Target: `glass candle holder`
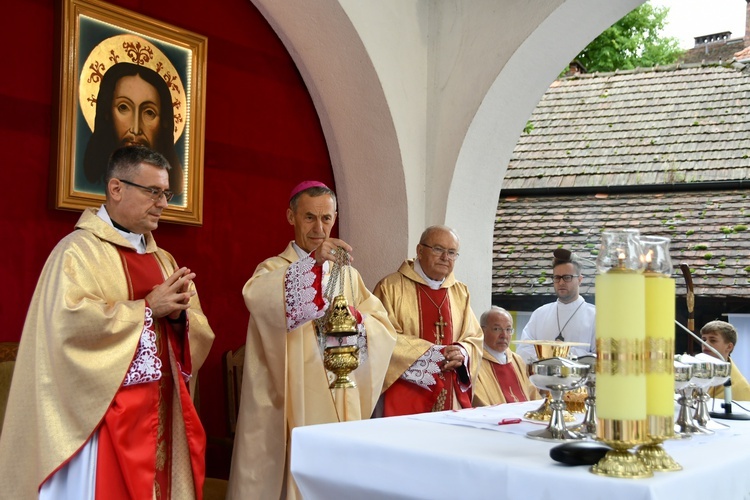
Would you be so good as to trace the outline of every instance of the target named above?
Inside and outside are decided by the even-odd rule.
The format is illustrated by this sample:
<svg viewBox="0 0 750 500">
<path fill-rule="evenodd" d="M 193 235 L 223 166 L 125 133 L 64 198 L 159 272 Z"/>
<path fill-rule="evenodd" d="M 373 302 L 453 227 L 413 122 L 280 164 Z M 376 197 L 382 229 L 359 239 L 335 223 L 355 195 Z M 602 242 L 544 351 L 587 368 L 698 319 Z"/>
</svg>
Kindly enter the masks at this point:
<svg viewBox="0 0 750 500">
<path fill-rule="evenodd" d="M 640 446 L 637 453 L 653 470 L 664 471 L 676 471 L 682 468 L 666 452 L 661 445 L 663 441 L 674 437 L 674 394 L 675 386 L 674 369 L 675 315 L 675 280 L 670 277 L 673 271 L 669 250 L 670 238 L 654 236 L 641 236 L 641 243 L 643 252 L 642 259 L 644 266 L 646 317 L 646 371 L 647 393 L 648 443 Z"/>
<path fill-rule="evenodd" d="M 645 288 L 643 252 L 638 231 L 634 230 L 604 231 L 597 261 L 596 292 L 596 333 L 597 339 L 596 388 L 597 438 L 613 448 L 603 459 L 591 468 L 592 473 L 609 477 L 632 478 L 650 477 L 653 473 L 646 464 L 628 449 L 647 442 L 647 430 L 645 350 L 646 333 Z"/>
</svg>

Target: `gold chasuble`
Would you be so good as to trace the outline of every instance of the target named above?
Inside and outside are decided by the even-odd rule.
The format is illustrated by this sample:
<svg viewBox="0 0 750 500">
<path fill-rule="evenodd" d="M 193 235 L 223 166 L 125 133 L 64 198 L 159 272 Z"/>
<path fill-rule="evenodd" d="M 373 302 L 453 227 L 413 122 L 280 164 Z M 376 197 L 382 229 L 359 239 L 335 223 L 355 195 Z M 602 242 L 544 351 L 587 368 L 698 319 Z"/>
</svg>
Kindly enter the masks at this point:
<svg viewBox="0 0 750 500">
<path fill-rule="evenodd" d="M 497 404 L 540 399 L 541 395 L 535 386 L 531 383 L 527 374 L 527 369 L 522 357 L 509 349 L 505 350 L 510 362 L 501 365 L 485 348 L 475 387 L 473 402 L 474 406 L 488 406 Z"/>
<path fill-rule="evenodd" d="M 235 500 L 297 498 L 299 493 L 289 470 L 289 454 L 292 430 L 299 426 L 370 418 L 379 397 L 390 356 L 396 341 L 395 335 L 380 301 L 367 290 L 358 272 L 352 268 L 351 291 L 347 280 L 345 295 L 362 317 L 366 336 L 366 358 L 360 349 L 360 365 L 349 376 L 356 384 L 356 388 L 330 390 L 329 385 L 332 378 L 323 365 L 322 353 L 312 319 L 324 313 L 311 304 L 316 295 L 312 279 L 314 259 L 309 257 L 300 260 L 291 242 L 284 252 L 261 263 L 243 289 L 245 303 L 250 313 L 241 397 L 227 498 Z"/>
<path fill-rule="evenodd" d="M 447 276 L 439 289 L 433 291 L 414 270 L 414 260 L 408 260 L 401 265 L 398 271 L 384 278 L 376 287 L 373 293 L 380 298 L 397 333 L 397 343 L 389 366 L 384 385 L 385 409 L 386 415 L 428 412 L 470 406 L 471 390 L 463 391 L 459 382 L 470 388 L 478 372 L 484 334 L 470 306 L 470 297 L 466 285 L 455 280 L 453 272 Z M 427 388 L 400 378 L 419 359 L 435 346 L 449 345 L 456 344 L 464 348 L 468 357 L 465 363 L 470 380 L 460 381 L 460 372 L 449 371 L 434 374 L 434 383 Z"/>
<path fill-rule="evenodd" d="M 202 467 L 205 438 L 185 385 L 185 377 L 196 373 L 208 354 L 214 336 L 202 311 L 197 295 L 191 298 L 184 338 L 175 339 L 166 321 L 152 319 L 143 296 L 149 280 L 164 280 L 179 268 L 171 255 L 158 247 L 150 233 L 146 233 L 146 255 L 136 255 L 130 243 L 111 226 L 96 215 L 96 209 L 86 209 L 78 222 L 75 231 L 60 241 L 48 258 L 31 301 L 20 343 L 0 444 L 0 494 L 3 498 L 26 499 L 36 498 L 41 484 L 67 463 L 102 426 L 108 426 L 107 442 L 99 448 L 98 458 L 133 452 L 116 447 L 123 445 L 137 447 L 141 457 L 125 457 L 153 465 L 138 472 L 147 478 L 135 478 L 132 470 L 116 470 L 131 485 L 129 477 L 144 484 L 149 496 L 165 487 L 175 499 L 200 497 L 201 472 L 190 467 Z M 158 357 L 164 361 L 161 369 L 175 389 L 165 400 L 158 381 L 125 385 L 139 370 L 133 370 L 134 359 L 140 359 L 143 331 L 156 333 Z M 171 412 L 171 420 L 159 429 L 171 430 L 170 437 L 147 430 L 139 419 L 119 418 L 112 410 L 132 410 L 123 405 L 138 405 L 144 418 L 155 424 Z M 110 479 L 112 470 L 122 464 L 122 455 L 116 463 L 102 463 L 96 477 L 103 473 Z M 99 485 L 99 497 L 117 498 L 117 486 Z M 147 433 L 146 439 L 121 427 L 129 422 Z M 127 263 L 140 268 L 135 278 L 126 268 Z M 148 395 L 149 403 L 133 395 L 137 392 Z M 171 461 L 172 470 L 156 477 Z M 171 453 L 159 453 L 170 442 L 172 447 Z"/>
</svg>

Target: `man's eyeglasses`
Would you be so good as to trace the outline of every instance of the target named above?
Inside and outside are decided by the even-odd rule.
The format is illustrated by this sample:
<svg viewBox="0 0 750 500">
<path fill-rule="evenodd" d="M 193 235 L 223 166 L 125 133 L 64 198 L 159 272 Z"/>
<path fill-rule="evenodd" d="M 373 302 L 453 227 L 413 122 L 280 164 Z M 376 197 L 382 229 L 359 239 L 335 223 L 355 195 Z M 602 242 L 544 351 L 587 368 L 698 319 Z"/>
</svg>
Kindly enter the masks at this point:
<svg viewBox="0 0 750 500">
<path fill-rule="evenodd" d="M 567 283 L 571 282 L 575 277 L 579 277 L 581 275 L 572 275 L 569 274 L 565 275 L 553 275 L 552 279 L 554 283 L 559 283 L 561 280 Z"/>
<path fill-rule="evenodd" d="M 511 335 L 515 332 L 514 328 L 513 328 L 491 327 L 491 331 L 496 332 L 503 332 L 509 335 Z"/>
<path fill-rule="evenodd" d="M 443 254 L 447 254 L 448 260 L 455 261 L 459 257 L 459 253 L 457 251 L 453 250 L 446 249 L 442 247 L 438 246 L 432 246 L 420 243 L 421 246 L 425 247 L 430 249 L 434 255 L 439 257 L 443 255 Z"/>
<path fill-rule="evenodd" d="M 157 188 L 140 185 L 133 182 L 122 179 L 118 179 L 119 181 L 131 186 L 139 188 L 150 193 L 152 201 L 156 202 L 160 199 L 162 195 L 164 196 L 167 202 L 168 202 L 174 197 L 174 193 L 170 190 L 164 190 Z"/>
</svg>

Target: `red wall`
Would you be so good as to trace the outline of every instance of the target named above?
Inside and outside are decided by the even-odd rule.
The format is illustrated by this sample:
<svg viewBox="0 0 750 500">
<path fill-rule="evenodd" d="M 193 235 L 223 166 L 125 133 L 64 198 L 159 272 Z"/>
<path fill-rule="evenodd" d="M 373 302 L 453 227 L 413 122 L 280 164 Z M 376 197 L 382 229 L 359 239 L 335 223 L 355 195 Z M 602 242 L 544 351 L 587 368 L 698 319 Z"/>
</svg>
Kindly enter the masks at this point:
<svg viewBox="0 0 750 500">
<path fill-rule="evenodd" d="M 172 253 L 179 263 L 197 272 L 196 284 L 205 311 L 217 336 L 211 353 L 200 373 L 201 412 L 208 435 L 223 436 L 226 431 L 221 364 L 221 354 L 244 343 L 248 316 L 241 294 L 242 287 L 260 261 L 281 251 L 294 234 L 284 218 L 290 189 L 299 181 L 312 177 L 333 186 L 332 170 L 320 123 L 308 92 L 294 64 L 280 40 L 249 0 L 140 0 L 112 0 L 118 5 L 208 37 L 204 195 L 204 226 L 192 227 L 162 222 L 155 234 L 158 244 Z M 3 239 L 0 248 L 0 341 L 18 341 L 26 313 L 39 274 L 47 256 L 59 239 L 72 230 L 80 214 L 49 208 L 53 146 L 51 136 L 57 113 L 52 104 L 59 82 L 52 81 L 59 41 L 53 36 L 56 21 L 53 0 L 20 0 L 12 2 L 0 18 L 0 27 L 6 44 L 4 70 L 0 83 L 0 146 L 4 152 L 0 164 L 0 233 Z"/>
</svg>

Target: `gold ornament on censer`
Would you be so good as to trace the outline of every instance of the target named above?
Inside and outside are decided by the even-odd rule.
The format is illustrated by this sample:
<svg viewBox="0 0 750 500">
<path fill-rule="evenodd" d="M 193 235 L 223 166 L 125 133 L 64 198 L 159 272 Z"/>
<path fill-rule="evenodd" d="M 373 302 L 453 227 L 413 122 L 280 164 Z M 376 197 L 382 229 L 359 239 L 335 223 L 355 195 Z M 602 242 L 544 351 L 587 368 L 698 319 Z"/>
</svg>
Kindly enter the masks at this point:
<svg viewBox="0 0 750 500">
<path fill-rule="evenodd" d="M 356 388 L 356 383 L 349 378 L 349 374 L 359 366 L 359 348 L 355 345 L 344 345 L 344 338 L 358 335 L 357 321 L 349 308 L 349 303 L 345 296 L 345 277 L 349 280 L 350 290 L 352 285 L 350 261 L 349 254 L 340 247 L 330 252 L 336 257 L 331 265 L 329 281 L 324 292 L 324 297 L 330 305 L 326 314 L 316 322 L 320 345 L 324 347 L 323 356 L 324 367 L 335 375 L 335 379 L 329 384 L 330 389 L 345 388 Z M 339 346 L 326 346 L 327 337 L 336 337 L 339 341 Z M 350 271 L 344 276 L 342 274 L 345 267 Z"/>
</svg>

